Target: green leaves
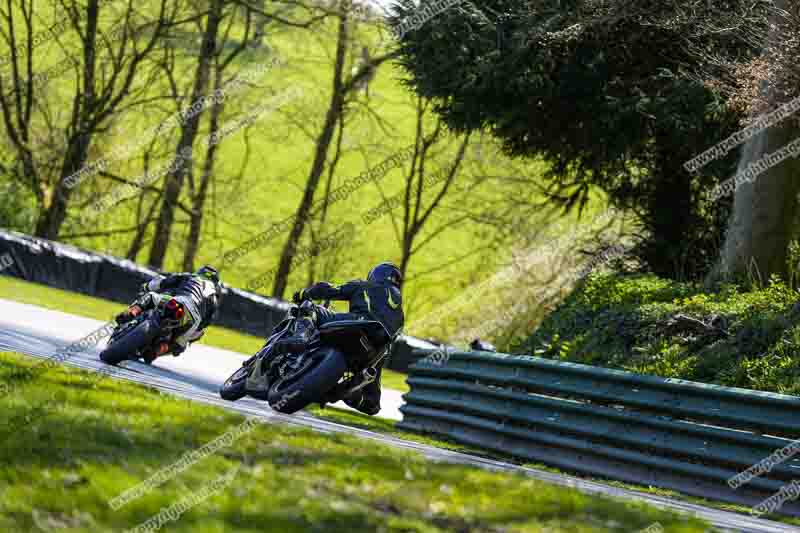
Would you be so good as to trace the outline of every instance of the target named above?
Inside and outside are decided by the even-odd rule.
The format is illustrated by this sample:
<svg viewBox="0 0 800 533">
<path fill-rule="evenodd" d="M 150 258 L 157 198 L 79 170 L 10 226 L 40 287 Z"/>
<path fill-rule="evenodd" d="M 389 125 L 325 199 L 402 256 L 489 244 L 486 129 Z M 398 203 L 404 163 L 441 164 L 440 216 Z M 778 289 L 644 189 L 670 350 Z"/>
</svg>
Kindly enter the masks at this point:
<svg viewBox="0 0 800 533">
<path fill-rule="evenodd" d="M 476 7 L 447 11 L 422 29 L 407 35 L 402 44 L 402 60 L 411 88 L 437 101 L 437 111 L 452 128 L 471 130 L 489 128 L 502 142 L 511 155 L 543 158 L 550 166 L 550 201 L 570 210 L 583 207 L 590 186 L 605 190 L 612 204 L 637 210 L 647 241 L 635 252 L 655 273 L 675 278 L 700 278 L 713 264 L 726 217 L 727 204 L 711 204 L 697 191 L 708 190 L 728 175 L 732 161 L 725 161 L 701 175 L 690 175 L 679 166 L 708 143 L 709 133 L 722 136 L 735 122 L 711 92 L 674 73 L 695 58 L 677 44 L 681 41 L 679 30 L 641 23 L 639 15 L 669 16 L 669 8 L 648 3 L 641 13 L 619 12 L 615 3 L 587 13 L 582 2 L 561 2 L 557 11 L 551 3 L 532 0 L 513 2 L 493 0 Z"/>
</svg>

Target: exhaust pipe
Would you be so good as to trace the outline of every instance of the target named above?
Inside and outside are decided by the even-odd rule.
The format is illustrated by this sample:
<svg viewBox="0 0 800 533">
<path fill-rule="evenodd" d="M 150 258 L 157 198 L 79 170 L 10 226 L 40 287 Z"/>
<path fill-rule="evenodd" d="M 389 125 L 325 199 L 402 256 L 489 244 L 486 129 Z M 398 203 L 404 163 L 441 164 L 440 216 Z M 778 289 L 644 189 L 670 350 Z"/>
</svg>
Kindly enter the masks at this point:
<svg viewBox="0 0 800 533">
<path fill-rule="evenodd" d="M 363 370 L 362 375 L 364 379 L 364 383 L 365 385 L 373 382 L 377 379 L 378 375 L 378 370 L 373 367 L 369 367 Z"/>
</svg>

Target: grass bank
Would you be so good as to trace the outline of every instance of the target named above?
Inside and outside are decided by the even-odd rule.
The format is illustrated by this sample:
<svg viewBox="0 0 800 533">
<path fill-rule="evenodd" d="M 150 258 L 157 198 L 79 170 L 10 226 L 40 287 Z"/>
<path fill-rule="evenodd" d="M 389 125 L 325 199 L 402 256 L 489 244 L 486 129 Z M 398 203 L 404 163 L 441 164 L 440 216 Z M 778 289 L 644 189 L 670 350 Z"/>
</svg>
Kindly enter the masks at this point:
<svg viewBox="0 0 800 533">
<path fill-rule="evenodd" d="M 0 427 L 5 428 L 0 449 L 0 529 L 13 532 L 57 528 L 65 532 L 104 531 L 133 528 L 182 500 L 188 509 L 169 522 L 170 531 L 201 533 L 250 531 L 303 532 L 411 531 L 418 532 L 472 531 L 501 532 L 631 532 L 659 523 L 668 532 L 704 532 L 704 524 L 642 505 L 586 496 L 572 490 L 548 485 L 517 475 L 492 473 L 468 467 L 429 463 L 418 455 L 339 434 L 323 434 L 296 427 L 256 424 L 251 430 L 114 511 L 108 501 L 145 480 L 157 472 L 241 424 L 244 418 L 219 409 L 181 400 L 138 385 L 110 380 L 92 380 L 91 374 L 72 368 L 57 368 L 0 400 Z M 31 361 L 15 354 L 0 353 L 0 381 Z M 213 483 L 227 475 L 229 483 Z"/>
<path fill-rule="evenodd" d="M 624 275 L 604 274 L 590 277 L 548 316 L 531 337 L 516 346 L 515 350 L 560 360 L 621 369 L 647 374 L 795 395 L 800 394 L 800 309 L 798 292 L 775 278 L 764 287 L 746 291 L 736 284 L 724 285 L 714 292 L 707 291 L 701 285 L 661 279 L 651 275 Z"/>
</svg>

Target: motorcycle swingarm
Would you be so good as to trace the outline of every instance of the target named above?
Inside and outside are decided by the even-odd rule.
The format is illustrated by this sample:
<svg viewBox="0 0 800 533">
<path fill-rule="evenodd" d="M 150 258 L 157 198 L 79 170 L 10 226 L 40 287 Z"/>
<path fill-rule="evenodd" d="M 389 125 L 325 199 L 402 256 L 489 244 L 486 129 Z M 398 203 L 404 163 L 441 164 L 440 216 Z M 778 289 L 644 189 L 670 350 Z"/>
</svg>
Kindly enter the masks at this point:
<svg viewBox="0 0 800 533">
<path fill-rule="evenodd" d="M 383 362 L 388 356 L 388 351 L 384 351 L 369 363 L 369 364 L 358 377 L 352 378 L 355 379 L 362 378 L 359 383 L 348 390 L 347 395 L 369 385 L 377 379 L 378 371 L 377 369 L 381 366 Z"/>
<path fill-rule="evenodd" d="M 342 397 L 348 396 L 353 393 L 362 389 L 377 380 L 378 372 L 376 366 L 369 366 L 362 371 L 358 376 L 354 376 L 350 381 L 356 381 L 356 384 L 349 387 L 344 390 Z"/>
</svg>

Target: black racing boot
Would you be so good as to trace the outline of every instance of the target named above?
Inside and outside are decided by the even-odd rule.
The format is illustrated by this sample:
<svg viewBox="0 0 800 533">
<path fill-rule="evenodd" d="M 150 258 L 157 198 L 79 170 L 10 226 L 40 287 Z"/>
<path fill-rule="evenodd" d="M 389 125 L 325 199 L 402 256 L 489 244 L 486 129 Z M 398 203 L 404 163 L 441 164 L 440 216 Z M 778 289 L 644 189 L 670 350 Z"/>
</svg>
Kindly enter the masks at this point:
<svg viewBox="0 0 800 533">
<path fill-rule="evenodd" d="M 380 411 L 380 402 L 376 403 L 373 398 L 369 398 L 362 389 L 343 398 L 344 403 L 350 407 L 366 414 L 373 416 Z"/>
<path fill-rule="evenodd" d="M 166 354 L 169 350 L 169 343 L 165 342 L 160 342 L 151 347 L 148 347 L 142 351 L 141 356 L 145 364 L 150 365 L 152 364 L 154 360 Z"/>
<path fill-rule="evenodd" d="M 144 363 L 148 365 L 152 365 L 153 361 L 157 358 L 152 348 L 149 347 L 141 352 L 140 356 Z"/>
</svg>

